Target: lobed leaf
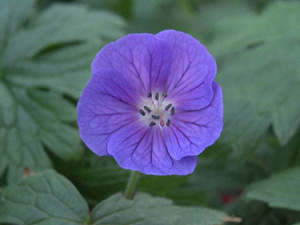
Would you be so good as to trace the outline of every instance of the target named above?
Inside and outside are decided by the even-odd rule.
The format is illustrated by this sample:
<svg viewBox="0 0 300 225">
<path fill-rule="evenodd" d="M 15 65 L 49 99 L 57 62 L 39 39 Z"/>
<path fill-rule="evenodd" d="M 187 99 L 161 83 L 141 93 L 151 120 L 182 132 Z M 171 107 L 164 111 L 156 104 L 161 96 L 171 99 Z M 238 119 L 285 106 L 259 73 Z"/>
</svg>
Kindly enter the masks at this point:
<svg viewBox="0 0 300 225">
<path fill-rule="evenodd" d="M 155 198 L 147 194 L 139 193 L 135 196 L 133 200 L 126 200 L 121 193 L 114 195 L 97 205 L 91 213 L 91 220 L 94 225 L 107 224 L 132 224 L 139 225 L 146 224 L 161 225 L 168 224 L 179 225 L 183 224 L 190 225 L 198 223 L 202 225 L 212 225 L 223 224 L 223 222 L 233 220 L 222 212 L 215 210 L 199 207 L 184 207 L 174 206 L 170 200 L 155 197 Z"/>
<path fill-rule="evenodd" d="M 97 205 L 92 211 L 89 219 L 87 204 L 73 185 L 63 177 L 55 172 L 51 170 L 29 176 L 18 184 L 7 187 L 0 192 L 0 223 L 5 223 L 45 225 L 64 224 L 64 225 L 87 224 L 91 224 L 95 225 L 102 224 L 137 224 L 135 225 L 144 224 L 162 225 L 169 224 L 192 224 L 213 225 L 222 224 L 227 221 L 238 221 L 238 218 L 231 218 L 221 211 L 200 207 L 181 207 L 172 205 L 172 201 L 167 199 L 155 197 L 142 193 L 138 193 L 133 200 L 128 200 L 120 193 L 115 194 Z"/>
<path fill-rule="evenodd" d="M 245 195 L 247 198 L 255 200 L 262 201 L 268 203 L 272 207 L 277 207 L 295 210 L 300 210 L 300 167 L 295 167 L 282 172 L 277 174 L 266 180 L 261 181 L 254 184 L 250 186 Z"/>
<path fill-rule="evenodd" d="M 75 105 L 66 100 L 65 95 L 77 99 L 90 76 L 90 63 L 97 52 L 106 41 L 117 38 L 123 34 L 124 21 L 112 13 L 91 10 L 83 5 L 75 4 L 53 4 L 44 11 L 36 15 L 32 14 L 35 1 L 16 1 L 0 0 L 0 34 L 0 122 L 0 177 L 7 168 L 19 168 L 17 169 L 8 169 L 7 180 L 11 183 L 21 178 L 23 168 L 27 167 L 35 171 L 43 170 L 52 167 L 50 160 L 45 151 L 45 147 L 63 160 L 69 160 L 76 159 L 81 155 L 80 140 L 77 130 L 71 124 L 76 118 Z"/>
<path fill-rule="evenodd" d="M 240 148 L 247 145 L 247 140 L 251 137 L 251 143 L 255 144 L 259 139 L 267 130 L 270 125 L 272 125 L 275 133 L 282 145 L 286 144 L 297 131 L 300 125 L 300 103 L 296 99 L 300 94 L 300 89 L 298 88 L 300 84 L 300 66 L 298 62 L 300 55 L 300 32 L 297 21 L 300 19 L 299 13 L 300 7 L 300 2 L 275 2 L 260 15 L 247 14 L 230 18 L 219 23 L 215 28 L 215 38 L 211 45 L 212 53 L 219 58 L 219 74 L 217 79 L 223 89 L 225 106 L 230 110 L 224 110 L 225 113 L 224 118 L 225 122 L 224 131 L 228 136 L 233 137 L 237 134 L 244 134 L 237 140 L 242 143 L 236 146 Z M 237 110 L 234 111 L 230 108 L 243 108 L 245 104 L 253 113 L 245 115 L 243 111 Z M 231 121 L 235 121 L 240 118 L 238 127 L 231 129 Z"/>
<path fill-rule="evenodd" d="M 35 0 L 20 1 L 16 0 L 1 0 L 0 3 L 0 56 L 2 55 L 4 47 L 5 46 L 8 39 L 17 32 L 17 31 L 24 23 L 30 16 L 33 10 L 33 6 L 35 2 Z M 2 59 L 0 59 L 1 63 Z"/>
<path fill-rule="evenodd" d="M 22 224 L 53 225 L 62 224 L 67 225 L 84 224 L 88 219 L 88 208 L 87 204 L 73 185 L 67 180 L 53 171 L 47 171 L 36 175 L 33 175 L 24 180 L 17 186 L 12 186 L 0 192 L 0 222 L 7 223 Z"/>
</svg>

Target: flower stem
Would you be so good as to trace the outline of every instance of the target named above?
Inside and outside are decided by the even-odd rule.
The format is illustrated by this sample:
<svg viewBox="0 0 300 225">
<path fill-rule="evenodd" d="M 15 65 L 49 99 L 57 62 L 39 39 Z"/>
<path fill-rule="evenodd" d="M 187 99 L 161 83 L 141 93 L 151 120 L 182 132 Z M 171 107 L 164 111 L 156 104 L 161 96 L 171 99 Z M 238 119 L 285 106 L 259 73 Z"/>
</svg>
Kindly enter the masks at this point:
<svg viewBox="0 0 300 225">
<path fill-rule="evenodd" d="M 135 187 L 136 187 L 139 176 L 139 172 L 135 171 L 131 171 L 130 177 L 129 177 L 126 188 L 124 194 L 125 198 L 130 199 L 134 198 L 133 197 L 133 195 L 135 191 Z"/>
</svg>

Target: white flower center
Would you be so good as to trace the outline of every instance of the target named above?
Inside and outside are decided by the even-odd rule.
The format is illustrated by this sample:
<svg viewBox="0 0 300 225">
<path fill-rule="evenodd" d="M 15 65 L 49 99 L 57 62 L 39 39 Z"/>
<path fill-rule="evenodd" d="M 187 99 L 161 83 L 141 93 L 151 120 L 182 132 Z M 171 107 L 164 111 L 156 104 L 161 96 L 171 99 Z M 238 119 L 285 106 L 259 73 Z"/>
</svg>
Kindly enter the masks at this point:
<svg viewBox="0 0 300 225">
<path fill-rule="evenodd" d="M 140 114 L 141 120 L 151 127 L 156 126 L 162 127 L 171 125 L 171 118 L 175 113 L 175 109 L 172 103 L 167 99 L 167 95 L 165 92 L 159 93 L 160 92 L 155 92 L 153 93 L 149 92 L 146 98 L 145 98 L 141 101 L 140 106 L 139 112 Z"/>
</svg>

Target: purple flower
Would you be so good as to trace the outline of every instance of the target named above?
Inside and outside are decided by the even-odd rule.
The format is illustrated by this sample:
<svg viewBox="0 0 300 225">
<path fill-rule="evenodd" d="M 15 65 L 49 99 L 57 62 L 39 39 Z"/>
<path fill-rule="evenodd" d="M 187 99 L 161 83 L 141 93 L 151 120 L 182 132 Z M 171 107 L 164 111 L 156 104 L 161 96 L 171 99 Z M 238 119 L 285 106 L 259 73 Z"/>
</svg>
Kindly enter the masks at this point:
<svg viewBox="0 0 300 225">
<path fill-rule="evenodd" d="M 77 109 L 79 130 L 81 138 L 90 149 L 99 156 L 108 155 L 114 157 L 120 166 L 126 169 L 136 170 L 146 174 L 163 175 L 185 175 L 193 172 L 197 162 L 197 156 L 208 146 L 214 143 L 219 136 L 223 125 L 222 119 L 223 115 L 222 92 L 218 84 L 213 81 L 216 73 L 216 63 L 205 47 L 188 34 L 172 30 L 166 30 L 155 35 L 149 34 L 131 34 L 107 45 L 97 54 L 91 66 L 92 78 L 86 86 L 78 103 Z"/>
</svg>

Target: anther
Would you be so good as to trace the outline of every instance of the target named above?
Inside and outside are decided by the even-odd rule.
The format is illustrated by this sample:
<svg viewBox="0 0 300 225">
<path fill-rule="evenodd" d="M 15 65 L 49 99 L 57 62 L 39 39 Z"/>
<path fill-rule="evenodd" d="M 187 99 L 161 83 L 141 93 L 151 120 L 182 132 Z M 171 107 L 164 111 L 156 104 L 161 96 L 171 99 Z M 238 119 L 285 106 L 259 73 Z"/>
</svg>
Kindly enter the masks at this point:
<svg viewBox="0 0 300 225">
<path fill-rule="evenodd" d="M 163 95 L 166 99 L 167 95 L 165 92 L 164 92 L 162 92 L 162 97 Z"/>
<path fill-rule="evenodd" d="M 144 108 L 149 114 L 151 111 L 151 110 L 148 106 L 144 106 Z"/>
<path fill-rule="evenodd" d="M 175 113 L 175 108 L 173 106 L 171 109 L 171 115 L 172 117 Z"/>
<path fill-rule="evenodd" d="M 171 124 L 170 120 L 167 120 L 166 125 L 169 126 L 170 126 L 170 122 Z"/>
<path fill-rule="evenodd" d="M 152 97 L 152 93 L 150 91 L 147 95 L 148 98 L 151 98 Z"/>
<path fill-rule="evenodd" d="M 139 111 L 142 116 L 145 116 L 145 112 L 141 109 Z"/>
<path fill-rule="evenodd" d="M 155 93 L 155 100 L 158 100 L 159 98 L 159 93 Z"/>
<path fill-rule="evenodd" d="M 160 116 L 156 115 L 152 115 L 152 118 L 155 119 L 160 119 Z"/>
<path fill-rule="evenodd" d="M 149 123 L 150 128 L 151 127 L 156 125 L 156 123 L 152 121 L 152 122 Z"/>
<path fill-rule="evenodd" d="M 165 108 L 165 110 L 169 110 L 172 106 L 172 104 L 168 104 Z"/>
</svg>

